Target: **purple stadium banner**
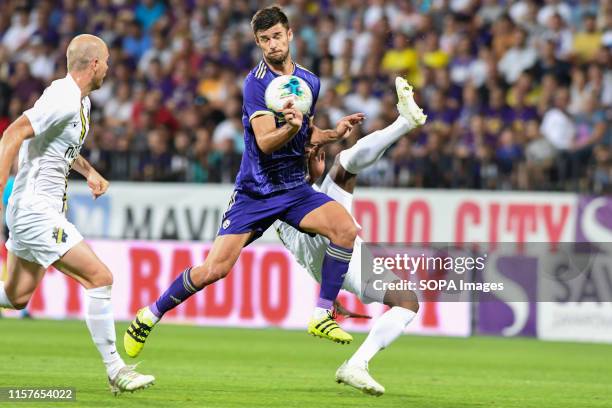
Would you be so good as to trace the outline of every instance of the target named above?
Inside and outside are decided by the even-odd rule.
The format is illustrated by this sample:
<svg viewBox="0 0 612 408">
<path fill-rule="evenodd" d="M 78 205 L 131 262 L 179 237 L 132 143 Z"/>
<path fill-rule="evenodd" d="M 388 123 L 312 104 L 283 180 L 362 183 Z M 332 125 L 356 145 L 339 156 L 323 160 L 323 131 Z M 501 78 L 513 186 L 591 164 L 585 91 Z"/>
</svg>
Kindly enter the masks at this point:
<svg viewBox="0 0 612 408">
<path fill-rule="evenodd" d="M 485 274 L 482 278 L 486 281 L 504 282 L 506 289 L 501 293 L 488 293 L 481 295 L 478 305 L 478 333 L 489 335 L 514 336 L 536 336 L 536 327 L 537 263 L 537 258 L 530 256 L 495 254 L 490 254 Z"/>
</svg>

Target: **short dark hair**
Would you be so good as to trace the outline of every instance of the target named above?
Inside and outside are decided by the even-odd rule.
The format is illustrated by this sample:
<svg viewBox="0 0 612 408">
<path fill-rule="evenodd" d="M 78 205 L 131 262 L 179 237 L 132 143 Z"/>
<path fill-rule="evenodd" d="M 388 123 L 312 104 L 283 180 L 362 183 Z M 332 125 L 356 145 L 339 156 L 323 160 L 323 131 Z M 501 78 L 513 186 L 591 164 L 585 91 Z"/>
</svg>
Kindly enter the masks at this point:
<svg viewBox="0 0 612 408">
<path fill-rule="evenodd" d="M 251 26 L 255 34 L 259 31 L 266 30 L 279 23 L 280 23 L 287 29 L 289 29 L 289 23 L 288 19 L 286 15 L 280 8 L 276 6 L 272 6 L 258 10 L 253 17 L 251 21 Z"/>
</svg>

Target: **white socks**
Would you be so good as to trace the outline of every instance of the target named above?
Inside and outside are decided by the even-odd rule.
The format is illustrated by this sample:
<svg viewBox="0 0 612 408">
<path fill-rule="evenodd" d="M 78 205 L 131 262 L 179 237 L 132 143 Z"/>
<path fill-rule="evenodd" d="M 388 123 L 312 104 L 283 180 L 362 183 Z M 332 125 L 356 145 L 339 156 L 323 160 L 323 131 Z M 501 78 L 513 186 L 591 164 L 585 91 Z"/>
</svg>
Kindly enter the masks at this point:
<svg viewBox="0 0 612 408">
<path fill-rule="evenodd" d="M 15 308 L 11 303 L 6 294 L 4 286 L 6 284 L 2 281 L 0 281 L 0 308 L 2 308 L 15 309 Z"/>
<path fill-rule="evenodd" d="M 390 146 L 415 127 L 400 115 L 392 124 L 385 128 L 374 132 L 358 140 L 356 144 L 350 148 L 341 152 L 339 158 L 340 163 L 345 170 L 353 174 L 358 174 L 360 171 L 378 161 L 387 149 Z"/>
<path fill-rule="evenodd" d="M 326 317 L 330 311 L 331 310 L 320 307 L 315 307 L 312 317 L 317 320 Z"/>
<path fill-rule="evenodd" d="M 155 315 L 150 309 L 149 307 L 145 307 L 143 313 L 144 317 L 149 319 L 154 323 L 152 324 L 156 324 L 159 322 L 160 318 Z"/>
<path fill-rule="evenodd" d="M 107 370 L 108 375 L 112 380 L 121 368 L 126 366 L 116 349 L 115 343 L 116 337 L 111 300 L 111 286 L 98 287 L 100 288 L 87 289 L 85 298 L 86 306 L 85 320 L 94 342 L 101 355 Z"/>
<path fill-rule="evenodd" d="M 348 365 L 355 365 L 365 368 L 371 359 L 381 350 L 385 348 L 401 335 L 406 327 L 413 319 L 416 315 L 416 313 L 408 309 L 396 306 L 384 313 L 381 317 L 377 319 L 365 341 L 348 361 Z"/>
</svg>

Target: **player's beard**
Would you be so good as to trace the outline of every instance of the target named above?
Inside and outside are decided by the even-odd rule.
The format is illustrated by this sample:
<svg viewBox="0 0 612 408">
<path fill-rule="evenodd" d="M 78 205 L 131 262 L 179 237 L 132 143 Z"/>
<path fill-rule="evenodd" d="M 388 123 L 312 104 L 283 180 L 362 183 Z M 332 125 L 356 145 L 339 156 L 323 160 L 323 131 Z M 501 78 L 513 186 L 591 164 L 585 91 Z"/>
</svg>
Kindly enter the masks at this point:
<svg viewBox="0 0 612 408">
<path fill-rule="evenodd" d="M 284 53 L 280 53 L 273 55 L 268 55 L 267 59 L 270 64 L 273 65 L 283 65 L 283 64 L 287 59 L 289 54 L 289 50 L 288 50 Z"/>
</svg>

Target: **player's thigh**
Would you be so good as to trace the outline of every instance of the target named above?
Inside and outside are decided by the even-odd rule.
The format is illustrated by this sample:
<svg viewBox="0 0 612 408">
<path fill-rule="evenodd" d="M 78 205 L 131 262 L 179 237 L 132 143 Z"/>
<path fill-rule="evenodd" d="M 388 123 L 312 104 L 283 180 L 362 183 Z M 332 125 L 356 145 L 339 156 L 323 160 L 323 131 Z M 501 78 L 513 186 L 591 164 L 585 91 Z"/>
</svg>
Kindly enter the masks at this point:
<svg viewBox="0 0 612 408">
<path fill-rule="evenodd" d="M 5 291 L 15 307 L 20 308 L 24 307 L 27 303 L 38 285 L 44 276 L 46 269 L 41 265 L 18 257 L 10 251 L 8 252 L 7 273 L 7 278 L 5 282 Z"/>
<path fill-rule="evenodd" d="M 338 239 L 342 241 L 350 241 L 351 247 L 357 233 L 357 228 L 352 217 L 344 207 L 337 202 L 330 201 L 313 210 L 304 216 L 299 225 L 300 229 L 305 231 L 324 235 L 334 242 Z"/>
<path fill-rule="evenodd" d="M 69 249 L 58 261 L 52 265 L 57 269 L 76 280 L 87 289 L 105 286 L 112 285 L 113 281 L 112 274 L 105 264 L 101 261 L 85 241 L 81 241 Z"/>
<path fill-rule="evenodd" d="M 236 262 L 243 248 L 252 238 L 256 234 L 253 232 L 246 232 L 248 233 L 218 235 L 215 240 L 205 260 L 203 265 L 193 268 L 191 272 L 191 277 L 195 285 L 199 287 L 205 286 L 225 277 L 229 272 Z"/>
</svg>

